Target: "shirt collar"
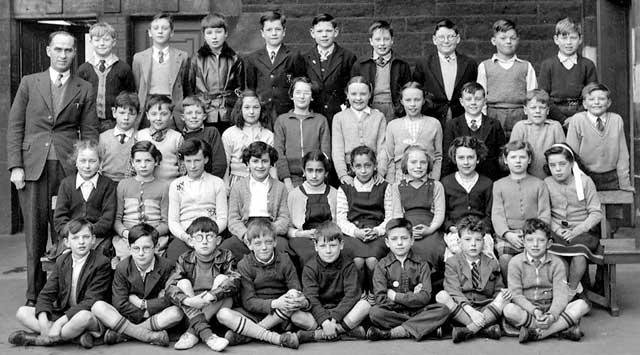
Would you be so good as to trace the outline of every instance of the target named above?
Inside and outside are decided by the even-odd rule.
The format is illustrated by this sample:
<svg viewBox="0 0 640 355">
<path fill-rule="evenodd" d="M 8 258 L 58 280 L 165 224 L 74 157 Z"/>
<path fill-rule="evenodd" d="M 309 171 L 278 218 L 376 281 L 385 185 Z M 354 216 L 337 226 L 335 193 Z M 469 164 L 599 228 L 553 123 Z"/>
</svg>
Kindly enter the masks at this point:
<svg viewBox="0 0 640 355">
<path fill-rule="evenodd" d="M 530 264 L 534 265 L 534 258 L 532 257 L 527 253 L 525 253 L 527 260 Z M 542 264 L 546 261 L 546 254 L 539 259 L 541 265 Z"/>
<path fill-rule="evenodd" d="M 57 79 L 59 74 L 62 74 L 62 76 L 61 80 L 63 84 L 70 78 L 70 70 L 68 70 L 64 72 L 61 73 L 50 67 L 49 70 L 50 78 L 52 83 L 54 83 Z"/>
<path fill-rule="evenodd" d="M 142 274 L 146 275 L 153 271 L 155 266 L 155 258 L 156 257 L 152 258 L 151 264 L 144 270 L 140 269 L 140 267 L 136 264 L 134 263 L 138 271 L 142 276 Z"/>
<path fill-rule="evenodd" d="M 85 180 L 81 177 L 79 173 L 77 173 L 76 180 L 75 188 L 77 189 L 81 187 L 84 182 L 88 180 Z M 89 181 L 92 183 L 94 188 L 97 186 L 97 182 L 98 180 L 99 174 L 95 174 L 92 178 L 87 181 Z"/>
<path fill-rule="evenodd" d="M 276 57 L 278 53 L 282 46 L 282 44 L 276 47 L 272 47 L 268 45 L 266 45 L 266 49 L 268 56 L 273 51 L 275 51 Z"/>
<path fill-rule="evenodd" d="M 163 60 L 166 62 L 169 56 L 169 46 L 166 47 L 162 49 L 159 49 L 155 47 L 152 47 L 152 54 L 153 58 L 157 60 L 159 56 L 159 53 L 162 52 L 163 54 Z"/>
<path fill-rule="evenodd" d="M 249 175 L 249 181 L 250 185 L 257 186 L 262 185 L 267 188 L 268 188 L 270 184 L 269 177 L 265 178 L 265 180 L 261 182 L 253 178 L 253 176 Z"/>
<path fill-rule="evenodd" d="M 120 128 L 116 126 L 113 130 L 113 135 L 116 137 L 120 135 L 121 134 L 126 134 L 124 135 L 128 138 L 131 138 L 133 134 L 134 130 L 134 128 L 130 128 L 129 130 L 125 131 L 121 130 Z"/>
<path fill-rule="evenodd" d="M 363 113 L 367 113 L 365 114 L 370 115 L 371 113 L 371 109 L 368 105 L 366 108 L 361 111 L 357 111 L 354 109 L 350 107 L 350 108 L 356 116 L 361 117 Z"/>
<path fill-rule="evenodd" d="M 534 125 L 534 123 L 527 119 L 523 121 L 522 120 L 523 124 L 530 125 Z M 544 119 L 546 120 L 542 123 L 545 125 L 550 125 L 552 122 L 548 119 Z"/>
<path fill-rule="evenodd" d="M 467 125 L 471 126 L 471 120 L 476 120 L 476 124 L 479 126 L 481 125 L 482 121 L 482 115 L 480 115 L 477 117 L 472 117 L 465 113 L 465 119 L 467 123 Z"/>
<path fill-rule="evenodd" d="M 87 259 L 90 254 L 88 254 L 83 257 L 79 259 L 76 259 L 72 254 L 72 267 L 74 267 L 83 266 Z"/>
<path fill-rule="evenodd" d="M 449 55 L 445 55 L 439 52 L 438 51 L 438 55 L 441 61 L 450 62 L 451 62 L 455 61 L 457 57 L 455 52 Z M 447 61 L 447 56 L 450 59 L 448 60 Z"/>
<path fill-rule="evenodd" d="M 424 177 L 420 178 L 414 178 L 407 174 L 404 177 L 405 181 L 408 183 L 412 182 L 413 181 L 419 181 L 423 183 L 429 182 L 428 181 L 429 178 L 427 174 Z"/>
<path fill-rule="evenodd" d="M 574 54 L 570 56 L 566 56 L 566 55 L 560 52 L 558 52 L 558 57 L 561 63 L 567 62 L 568 61 L 570 63 L 577 64 L 577 53 L 574 53 Z"/>
<path fill-rule="evenodd" d="M 473 267 L 473 263 L 477 263 L 478 267 L 480 266 L 481 261 L 481 257 L 480 257 L 476 260 L 473 261 L 464 256 L 462 257 L 466 260 L 471 270 Z"/>
<path fill-rule="evenodd" d="M 335 48 L 335 44 L 332 44 L 328 49 L 324 50 L 320 49 L 317 45 L 316 47 L 319 54 L 322 58 L 323 53 L 324 54 L 326 58 L 327 57 L 332 54 Z"/>
<path fill-rule="evenodd" d="M 107 68 L 111 66 L 119 60 L 119 59 L 115 54 L 111 53 L 105 58 L 101 58 L 97 56 L 94 51 L 94 54 L 87 62 L 93 65 L 94 66 L 98 66 L 101 59 L 105 59 L 105 65 Z"/>
<path fill-rule="evenodd" d="M 385 62 L 389 62 L 391 59 L 393 53 L 391 50 L 390 52 L 384 55 L 383 57 L 385 61 Z M 380 56 L 374 50 L 373 55 L 372 59 L 373 58 L 375 60 Z"/>
<path fill-rule="evenodd" d="M 493 54 L 491 61 L 495 62 L 496 61 L 500 63 L 505 63 L 522 62 L 522 60 L 517 57 L 518 56 L 514 54 L 510 59 L 504 60 L 499 58 L 497 54 Z"/>
<path fill-rule="evenodd" d="M 259 260 L 254 254 L 254 258 L 258 264 L 259 265 L 268 265 L 272 264 L 275 259 L 277 251 L 274 250 L 271 257 L 267 262 Z"/>
<path fill-rule="evenodd" d="M 598 117 L 597 117 L 589 112 L 587 110 L 586 114 L 590 121 L 591 122 L 595 125 Z M 600 117 L 604 125 L 605 122 L 606 124 L 606 113 L 601 116 Z"/>
<path fill-rule="evenodd" d="M 365 183 L 361 183 L 359 179 L 358 178 L 354 178 L 354 185 L 353 185 L 356 190 L 367 189 L 373 186 L 375 178 L 374 180 L 373 176 L 369 181 Z"/>
</svg>

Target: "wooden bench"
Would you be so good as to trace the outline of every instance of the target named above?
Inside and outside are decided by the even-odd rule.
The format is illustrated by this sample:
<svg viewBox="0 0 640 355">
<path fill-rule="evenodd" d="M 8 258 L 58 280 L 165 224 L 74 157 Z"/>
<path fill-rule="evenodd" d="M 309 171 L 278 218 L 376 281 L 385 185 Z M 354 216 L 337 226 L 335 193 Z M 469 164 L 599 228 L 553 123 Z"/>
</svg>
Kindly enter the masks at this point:
<svg viewBox="0 0 640 355">
<path fill-rule="evenodd" d="M 632 192 L 626 191 L 600 191 L 599 194 L 602 206 L 603 218 L 601 222 L 601 239 L 600 241 L 604 258 L 599 267 L 602 271 L 602 277 L 596 277 L 596 282 L 600 282 L 600 285 L 595 285 L 601 292 L 590 290 L 586 291 L 588 298 L 593 302 L 609 310 L 612 316 L 618 316 L 620 311 L 617 298 L 617 293 L 616 266 L 619 264 L 629 264 L 640 263 L 640 242 L 633 238 L 613 239 L 613 235 L 609 238 L 610 233 L 606 219 L 606 205 L 633 204 L 634 196 Z"/>
</svg>

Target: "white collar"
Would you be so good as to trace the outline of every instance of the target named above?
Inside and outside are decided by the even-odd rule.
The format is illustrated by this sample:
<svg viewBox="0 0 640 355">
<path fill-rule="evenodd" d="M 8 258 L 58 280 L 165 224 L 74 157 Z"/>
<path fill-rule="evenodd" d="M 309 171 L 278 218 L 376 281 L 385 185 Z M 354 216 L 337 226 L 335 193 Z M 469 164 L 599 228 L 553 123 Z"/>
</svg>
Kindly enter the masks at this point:
<svg viewBox="0 0 640 355">
<path fill-rule="evenodd" d="M 533 266 L 535 258 L 531 257 L 526 251 L 525 253 L 526 257 L 530 264 L 531 263 Z M 542 264 L 546 261 L 546 254 L 539 259 L 541 265 Z"/>
<path fill-rule="evenodd" d="M 566 55 L 560 52 L 558 52 L 558 55 L 557 55 L 561 63 L 567 62 L 567 61 L 574 64 L 577 64 L 577 53 L 574 53 L 574 54 L 570 56 L 566 56 Z"/>
<path fill-rule="evenodd" d="M 100 175 L 96 173 L 93 177 L 88 180 L 83 179 L 80 175 L 81 174 L 77 173 L 76 178 L 76 182 L 75 187 L 76 189 L 80 188 L 85 181 L 90 181 L 93 185 L 94 189 L 95 188 L 97 187 L 97 183 L 99 176 Z"/>
<path fill-rule="evenodd" d="M 453 53 L 449 55 L 445 55 L 439 52 L 437 52 L 439 57 L 441 61 L 450 62 L 454 61 L 457 58 L 455 50 Z M 449 60 L 447 61 L 446 57 L 449 57 Z"/>
<path fill-rule="evenodd" d="M 363 116 L 363 113 L 365 113 L 368 115 L 372 114 L 371 113 L 371 108 L 368 106 L 363 109 L 364 110 L 358 111 L 356 110 L 351 107 L 350 108 L 355 115 L 360 118 L 361 117 Z"/>
<path fill-rule="evenodd" d="M 206 178 L 208 174 L 207 171 L 203 171 L 203 173 L 197 178 L 193 178 L 187 175 L 184 176 L 188 179 L 186 180 L 194 182 L 197 181 L 202 181 Z"/>
<path fill-rule="evenodd" d="M 49 69 L 49 73 L 51 81 L 53 84 L 57 79 L 59 74 L 63 74 L 62 75 L 61 81 L 64 85 L 66 82 L 70 77 L 70 70 L 61 73 L 54 69 L 50 67 Z"/>
<path fill-rule="evenodd" d="M 93 56 L 86 62 L 88 62 L 94 66 L 98 66 L 100 61 L 101 60 L 105 60 L 105 66 L 108 67 L 112 66 L 115 62 L 116 63 L 119 59 L 115 54 L 111 53 L 105 58 L 101 58 L 94 52 Z"/>
<path fill-rule="evenodd" d="M 475 120 L 477 125 L 480 126 L 482 121 L 482 114 L 476 117 L 473 117 L 465 113 L 465 119 L 468 125 L 470 126 L 472 120 Z"/>
<path fill-rule="evenodd" d="M 72 267 L 76 268 L 75 267 L 84 265 L 90 253 L 79 259 L 76 259 L 72 254 Z"/>
<path fill-rule="evenodd" d="M 335 44 L 334 42 L 328 49 L 324 50 L 319 48 L 319 46 L 316 46 L 316 48 L 319 54 L 326 54 L 327 58 L 330 54 L 332 54 L 335 48 Z"/>
<path fill-rule="evenodd" d="M 252 177 L 254 176 L 249 175 L 249 181 L 250 185 L 262 185 L 267 188 L 268 188 L 270 184 L 269 180 L 270 180 L 268 176 L 262 182 L 257 180 Z"/>
<path fill-rule="evenodd" d="M 595 125 L 597 121 L 597 117 L 589 112 L 587 110 L 586 114 L 590 121 Z M 606 111 L 604 114 L 600 116 L 600 118 L 604 124 L 606 123 L 607 115 Z"/>
<path fill-rule="evenodd" d="M 282 44 L 276 47 L 272 47 L 267 44 L 266 47 L 267 55 L 268 53 L 269 57 L 271 52 L 275 52 L 276 57 L 279 51 L 282 46 Z"/>
<path fill-rule="evenodd" d="M 125 131 L 121 130 L 119 127 L 115 126 L 113 130 L 113 135 L 116 137 L 120 135 L 120 134 L 124 134 L 127 138 L 131 138 L 133 134 L 134 130 L 134 128 L 130 128 L 129 130 Z"/>
<path fill-rule="evenodd" d="M 364 190 L 372 188 L 375 179 L 372 177 L 368 182 L 364 183 L 360 182 L 360 181 L 357 177 L 355 178 L 354 179 L 354 183 L 353 185 L 354 187 L 357 191 Z"/>
<path fill-rule="evenodd" d="M 164 56 L 166 57 L 169 53 L 169 46 L 162 48 L 164 49 L 159 49 L 154 46 L 152 47 L 153 55 L 157 57 L 159 53 L 159 52 L 163 52 Z"/>
<path fill-rule="evenodd" d="M 382 56 L 386 62 L 390 61 L 393 52 L 392 51 L 388 51 L 390 52 Z M 374 51 L 373 50 L 373 54 L 372 58 L 375 60 L 379 57 L 378 53 Z"/>
<path fill-rule="evenodd" d="M 478 267 L 480 266 L 481 258 L 481 256 L 479 256 L 477 260 L 473 261 L 472 261 L 465 256 L 463 256 L 466 261 L 471 269 L 473 269 L 473 263 L 477 263 Z"/>
<path fill-rule="evenodd" d="M 505 59 L 500 59 L 497 54 L 493 54 L 491 61 L 496 62 L 494 61 L 498 61 L 500 63 L 507 63 L 518 62 L 522 62 L 522 60 L 518 58 L 515 54 L 509 59 L 503 60 Z"/>
<path fill-rule="evenodd" d="M 140 269 L 140 267 L 134 262 L 135 265 L 140 274 L 141 273 L 142 273 L 146 275 L 152 271 L 153 271 L 155 264 L 155 255 L 152 259 L 151 264 L 144 270 Z"/>
</svg>

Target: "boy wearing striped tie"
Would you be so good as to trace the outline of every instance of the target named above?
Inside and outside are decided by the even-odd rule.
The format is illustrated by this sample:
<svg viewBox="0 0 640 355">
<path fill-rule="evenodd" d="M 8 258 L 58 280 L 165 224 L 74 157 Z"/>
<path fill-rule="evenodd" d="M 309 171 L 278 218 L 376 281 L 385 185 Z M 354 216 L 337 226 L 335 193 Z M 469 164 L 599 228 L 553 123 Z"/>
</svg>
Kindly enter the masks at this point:
<svg viewBox="0 0 640 355">
<path fill-rule="evenodd" d="M 511 300 L 511 292 L 504 287 L 498 261 L 482 253 L 485 233 L 487 229 L 483 220 L 473 215 L 469 215 L 461 219 L 456 226 L 460 237 L 461 252 L 446 260 L 444 290 L 436 294 L 436 301 L 445 305 L 451 312 L 452 318 L 464 327 L 454 327 L 452 333 L 452 339 L 455 344 L 469 339 L 477 335 L 493 339 L 499 339 L 501 335 L 500 327 L 496 323 L 501 315 L 503 307 Z"/>
</svg>

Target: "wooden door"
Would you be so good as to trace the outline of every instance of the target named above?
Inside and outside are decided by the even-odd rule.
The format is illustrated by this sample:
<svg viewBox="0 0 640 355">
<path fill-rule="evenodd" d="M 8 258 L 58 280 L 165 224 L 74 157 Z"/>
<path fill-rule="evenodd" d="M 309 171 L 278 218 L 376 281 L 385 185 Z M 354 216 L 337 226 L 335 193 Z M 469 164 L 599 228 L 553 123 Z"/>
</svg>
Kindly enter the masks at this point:
<svg viewBox="0 0 640 355">
<path fill-rule="evenodd" d="M 197 51 L 203 45 L 200 24 L 200 18 L 174 18 L 174 35 L 170 41 L 170 45 L 186 52 L 190 55 Z M 148 30 L 151 19 L 140 19 L 133 22 L 133 43 L 130 47 L 132 50 L 130 54 L 130 62 L 132 62 L 133 54 L 145 50 L 151 46 L 151 39 L 148 35 Z"/>
</svg>

